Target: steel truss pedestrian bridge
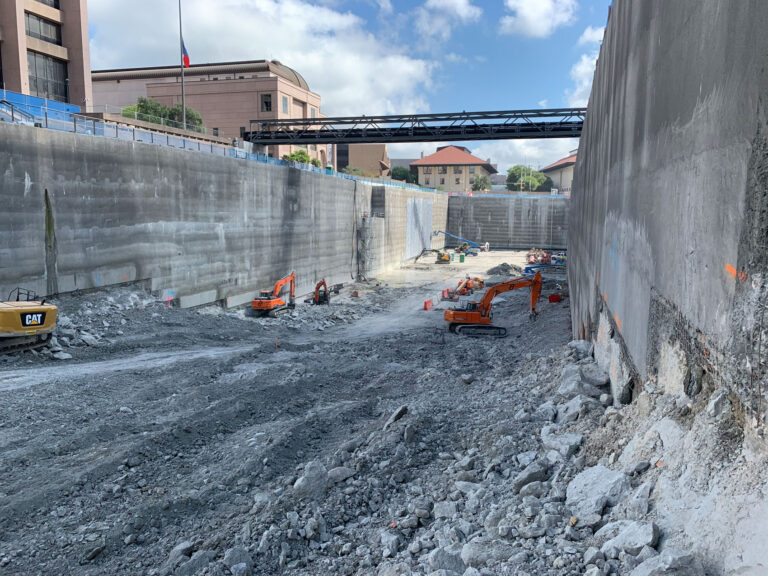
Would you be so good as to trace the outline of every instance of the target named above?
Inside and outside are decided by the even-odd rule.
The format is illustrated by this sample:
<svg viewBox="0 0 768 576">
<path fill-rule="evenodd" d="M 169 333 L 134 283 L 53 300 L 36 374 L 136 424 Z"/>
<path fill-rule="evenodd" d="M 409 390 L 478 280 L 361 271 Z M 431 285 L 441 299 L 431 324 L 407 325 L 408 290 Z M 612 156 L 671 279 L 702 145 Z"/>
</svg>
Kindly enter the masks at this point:
<svg viewBox="0 0 768 576">
<path fill-rule="evenodd" d="M 368 143 L 379 143 L 523 139 L 580 138 L 586 112 L 585 108 L 446 113 L 428 114 L 302 118 L 252 121 L 249 132 L 245 133 L 245 139 L 257 145 Z"/>
</svg>

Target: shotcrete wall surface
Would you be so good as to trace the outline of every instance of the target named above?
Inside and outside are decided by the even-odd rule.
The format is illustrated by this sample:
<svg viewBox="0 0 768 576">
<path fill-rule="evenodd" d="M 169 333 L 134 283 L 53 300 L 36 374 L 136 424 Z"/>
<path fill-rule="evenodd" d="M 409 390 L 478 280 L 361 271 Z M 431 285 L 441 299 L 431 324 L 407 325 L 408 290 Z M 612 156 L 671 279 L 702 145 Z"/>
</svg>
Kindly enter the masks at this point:
<svg viewBox="0 0 768 576">
<path fill-rule="evenodd" d="M 635 393 L 651 384 L 668 393 L 696 395 L 697 391 L 725 385 L 740 400 L 748 427 L 764 424 L 766 403 L 760 395 L 759 381 L 765 382 L 764 348 L 767 321 L 765 279 L 768 262 L 768 145 L 766 139 L 768 36 L 768 3 L 761 0 L 722 2 L 718 0 L 615 0 L 600 54 L 578 155 L 569 217 L 568 264 L 574 336 L 594 338 L 596 358 L 610 370 L 614 392 L 622 390 L 623 379 L 633 376 Z M 684 531 L 721 574 L 759 557 L 746 544 L 756 534 L 766 534 L 765 507 L 736 509 L 717 486 L 685 481 L 696 473 L 681 469 L 680 483 L 657 487 L 667 515 L 660 522 Z M 691 494 L 694 489 L 702 489 L 699 500 Z"/>
<path fill-rule="evenodd" d="M 370 210 L 371 186 L 320 174 L 156 146 L 64 133 L 1 123 L 0 134 L 0 294 L 20 285 L 49 294 L 135 281 L 148 281 L 152 289 L 189 306 L 222 299 L 232 305 L 248 301 L 258 289 L 268 288 L 277 279 L 295 269 L 299 293 L 310 291 L 322 276 L 330 282 L 350 281 L 357 273 L 357 232 L 361 217 Z M 423 198 L 434 203 L 435 229 L 444 227 L 447 199 L 436 194 L 386 187 L 386 218 L 378 218 L 373 273 L 405 260 L 403 228 L 405 224 L 408 198 Z"/>
<path fill-rule="evenodd" d="M 479 194 L 471 197 L 451 196 L 448 203 L 448 225 L 447 232 L 479 243 L 488 242 L 492 248 L 521 249 L 539 248 L 566 249 L 569 200 L 561 197 L 500 196 L 486 197 Z M 456 240 L 448 239 L 448 246 L 456 246 Z"/>
<path fill-rule="evenodd" d="M 669 332 L 673 316 L 662 312 L 668 309 L 679 314 L 678 319 L 706 339 L 706 347 L 725 353 L 732 345 L 739 323 L 734 321 L 741 288 L 747 288 L 764 269 L 765 255 L 760 266 L 752 237 L 755 230 L 766 226 L 766 220 L 755 222 L 755 215 L 765 216 L 765 100 L 768 90 L 765 62 L 768 55 L 768 37 L 762 32 L 768 23 L 768 4 L 757 0 L 725 4 L 716 0 L 625 2 L 615 2 L 598 63 L 578 158 L 570 216 L 569 267 L 574 335 L 596 326 L 602 299 L 641 377 L 647 376 L 657 360 L 656 335 Z"/>
</svg>

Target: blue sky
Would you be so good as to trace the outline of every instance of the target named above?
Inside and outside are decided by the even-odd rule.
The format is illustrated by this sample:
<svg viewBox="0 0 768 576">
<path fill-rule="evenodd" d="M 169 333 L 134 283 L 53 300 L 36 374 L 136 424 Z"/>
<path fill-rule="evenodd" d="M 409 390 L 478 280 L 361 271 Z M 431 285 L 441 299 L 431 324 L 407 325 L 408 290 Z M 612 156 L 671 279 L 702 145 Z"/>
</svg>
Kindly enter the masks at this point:
<svg viewBox="0 0 768 576">
<path fill-rule="evenodd" d="M 322 99 L 322 111 L 329 115 L 470 111 L 585 105 L 610 1 L 606 0 L 247 0 L 182 0 L 185 42 L 193 63 L 272 58 L 298 70 Z M 130 11 L 114 0 L 88 0 L 92 65 L 94 69 L 165 65 L 178 62 L 178 32 L 176 0 L 133 0 Z M 573 140 L 476 142 L 465 143 L 476 155 L 496 161 L 502 171 L 518 162 L 539 167 L 559 159 L 578 144 Z M 390 157 L 413 157 L 434 152 L 435 143 L 390 145 Z"/>
</svg>

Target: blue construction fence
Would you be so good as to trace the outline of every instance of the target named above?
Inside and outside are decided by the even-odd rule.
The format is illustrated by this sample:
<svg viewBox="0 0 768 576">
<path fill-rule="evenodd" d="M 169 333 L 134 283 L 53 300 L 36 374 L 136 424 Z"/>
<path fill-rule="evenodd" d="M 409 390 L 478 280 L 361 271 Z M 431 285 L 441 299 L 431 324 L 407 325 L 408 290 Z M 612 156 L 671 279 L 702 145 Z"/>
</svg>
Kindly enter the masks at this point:
<svg viewBox="0 0 768 576">
<path fill-rule="evenodd" d="M 164 133 L 119 124 L 81 115 L 80 107 L 50 100 L 20 94 L 3 90 L 0 102 L 0 121 L 3 121 L 74 133 L 171 147 L 278 166 L 286 166 L 348 180 L 354 180 L 374 185 L 387 186 L 433 193 L 441 193 L 433 189 L 425 188 L 403 182 L 365 178 L 336 172 L 332 169 L 273 158 L 266 155 L 248 153 L 243 149 L 232 146 L 219 145 L 211 142 L 189 139 Z"/>
</svg>

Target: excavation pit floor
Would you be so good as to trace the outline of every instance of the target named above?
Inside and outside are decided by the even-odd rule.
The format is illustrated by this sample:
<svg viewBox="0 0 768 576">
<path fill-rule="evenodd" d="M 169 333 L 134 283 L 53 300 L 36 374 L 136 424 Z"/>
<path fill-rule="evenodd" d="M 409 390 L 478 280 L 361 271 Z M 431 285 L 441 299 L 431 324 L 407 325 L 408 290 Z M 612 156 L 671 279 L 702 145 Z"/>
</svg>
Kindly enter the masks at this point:
<svg viewBox="0 0 768 576">
<path fill-rule="evenodd" d="M 528 289 L 502 294 L 494 307 L 494 322 L 509 329 L 506 339 L 460 337 L 446 332 L 440 292 L 467 275 L 482 275 L 503 262 L 523 267 L 524 252 L 491 252 L 445 266 L 428 261 L 407 264 L 366 283 L 351 283 L 326 307 L 300 303 L 293 314 L 277 319 L 248 319 L 241 309 L 225 310 L 215 306 L 184 310 L 170 307 L 138 289 L 123 287 L 59 297 L 60 320 L 56 345 L 43 352 L 0 357 L 0 574 L 188 574 L 426 574 L 449 566 L 433 552 L 499 533 L 496 525 L 484 529 L 484 519 L 503 502 L 498 486 L 507 486 L 540 444 L 540 426 L 528 418 L 549 396 L 569 355 L 570 319 L 565 283 L 547 282 L 535 321 L 528 317 Z M 484 561 L 458 558 L 455 573 L 484 574 L 578 574 L 583 567 L 583 546 L 558 544 L 568 518 L 549 537 L 506 541 L 504 550 Z M 548 302 L 550 292 L 562 295 L 563 302 Z M 434 309 L 423 310 L 430 298 Z"/>
</svg>

